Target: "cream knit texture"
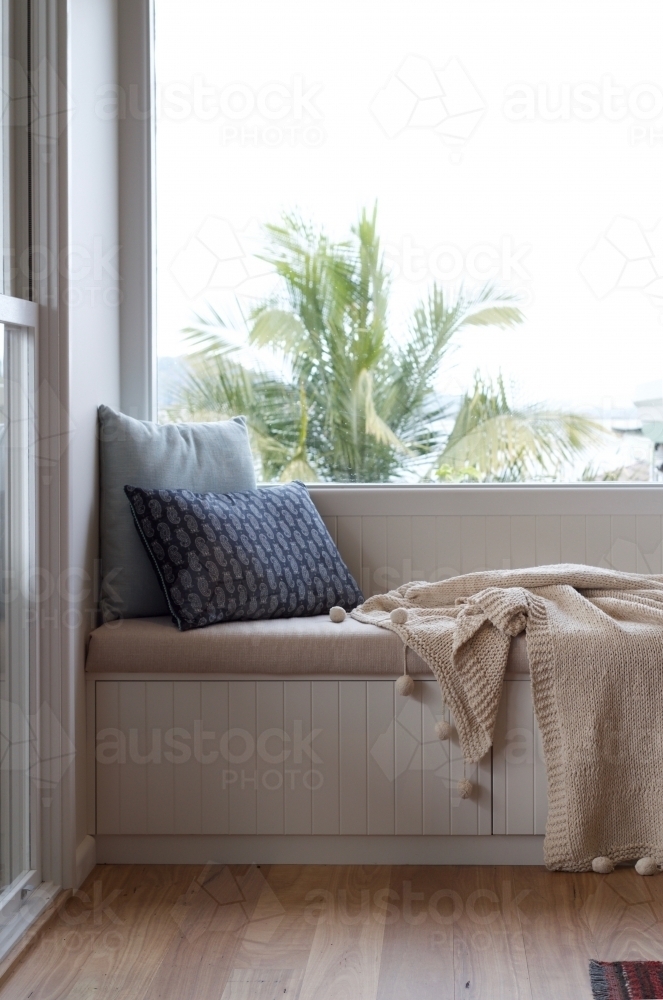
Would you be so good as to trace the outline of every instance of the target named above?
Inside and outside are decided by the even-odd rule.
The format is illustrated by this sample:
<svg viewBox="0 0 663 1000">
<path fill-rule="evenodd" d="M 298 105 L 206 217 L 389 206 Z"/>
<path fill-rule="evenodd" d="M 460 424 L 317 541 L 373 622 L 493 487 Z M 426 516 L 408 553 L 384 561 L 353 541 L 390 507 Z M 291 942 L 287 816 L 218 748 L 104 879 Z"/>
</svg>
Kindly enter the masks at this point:
<svg viewBox="0 0 663 1000">
<path fill-rule="evenodd" d="M 645 576 L 586 566 L 561 564 L 530 569 L 476 572 L 437 583 L 413 583 L 371 598 L 351 613 L 357 620 L 391 629 L 430 666 L 438 680 L 444 701 L 450 708 L 465 760 L 476 763 L 491 747 L 511 637 L 525 630 L 535 712 L 541 733 L 547 772 L 549 809 L 543 853 L 549 869 L 590 871 L 594 857 L 605 856 L 618 863 L 648 856 L 663 864 L 663 576 Z M 406 624 L 394 624 L 388 615 L 396 606 L 409 609 Z"/>
</svg>

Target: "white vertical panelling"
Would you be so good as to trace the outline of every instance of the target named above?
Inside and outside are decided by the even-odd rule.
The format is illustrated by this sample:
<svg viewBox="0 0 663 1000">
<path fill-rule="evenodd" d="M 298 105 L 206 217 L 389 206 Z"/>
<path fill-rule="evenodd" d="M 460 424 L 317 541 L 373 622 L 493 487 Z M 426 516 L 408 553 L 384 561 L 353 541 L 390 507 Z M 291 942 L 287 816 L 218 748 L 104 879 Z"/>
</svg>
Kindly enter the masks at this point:
<svg viewBox="0 0 663 1000">
<path fill-rule="evenodd" d="M 370 595 L 397 586 L 416 578 L 439 579 L 484 568 L 516 568 L 560 562 L 582 563 L 659 574 L 663 568 L 662 528 L 661 515 L 611 512 L 608 498 L 601 513 L 571 514 L 412 514 L 375 514 L 327 516 L 327 523 L 336 529 L 337 543 L 352 572 L 359 577 Z M 383 571 L 384 531 L 386 525 L 386 563 L 392 574 Z"/>
<path fill-rule="evenodd" d="M 290 682 L 276 681 L 257 681 L 256 686 L 256 742 L 258 779 L 256 828 L 258 834 L 281 834 L 285 832 L 284 809 L 284 768 L 289 764 L 282 758 L 292 756 L 292 743 L 285 740 L 286 730 L 284 719 L 284 688 Z"/>
<path fill-rule="evenodd" d="M 287 746 L 293 750 L 284 765 L 284 830 L 286 834 L 310 834 L 312 821 L 312 786 L 317 783 L 315 778 L 317 751 L 311 723 L 311 681 L 289 681 L 284 682 L 284 711 L 285 729 L 291 741 Z"/>
<path fill-rule="evenodd" d="M 229 785 L 229 834 L 256 834 L 257 798 L 257 763 L 255 742 L 256 724 L 256 682 L 240 681 L 229 681 L 229 761 L 228 765 L 231 781 Z"/>
<path fill-rule="evenodd" d="M 496 725 L 493 752 L 493 834 L 544 834 L 547 811 L 546 776 L 539 730 L 535 720 L 529 680 L 506 680 Z"/>
<path fill-rule="evenodd" d="M 333 515 L 323 517 L 322 519 L 334 543 L 338 545 L 337 536 L 337 517 Z"/>
<path fill-rule="evenodd" d="M 436 579 L 444 579 L 461 574 L 461 520 L 460 516 L 447 515 L 436 517 L 436 548 L 437 552 L 436 559 L 437 563 L 436 574 Z"/>
<path fill-rule="evenodd" d="M 511 551 L 510 520 L 509 516 L 487 516 L 486 521 L 486 569 L 507 569 L 511 567 Z"/>
<path fill-rule="evenodd" d="M 387 559 L 390 572 L 390 577 L 393 581 L 391 587 L 397 587 L 412 581 L 412 557 L 411 520 L 410 516 L 389 516 L 387 520 Z"/>
<path fill-rule="evenodd" d="M 479 763 L 476 770 L 476 791 L 475 795 L 477 807 L 477 835 L 490 835 L 492 831 L 492 750 L 486 754 Z"/>
<path fill-rule="evenodd" d="M 361 570 L 362 562 L 361 549 L 362 545 L 361 538 L 361 517 L 355 516 L 338 516 L 337 521 L 337 545 L 343 558 L 356 582 L 361 586 Z"/>
<path fill-rule="evenodd" d="M 536 565 L 545 565 L 561 563 L 561 541 L 560 516 L 537 516 L 535 520 L 535 543 Z"/>
<path fill-rule="evenodd" d="M 85 759 L 86 781 L 86 831 L 88 835 L 94 836 L 96 832 L 96 735 L 97 727 L 96 720 L 97 716 L 96 709 L 96 680 L 87 677 L 85 685 L 86 700 L 86 738 Z"/>
<path fill-rule="evenodd" d="M 611 536 L 610 515 L 592 515 L 585 518 L 585 540 L 586 560 L 589 565 L 601 567 L 610 567 L 611 543 Z"/>
<path fill-rule="evenodd" d="M 460 560 L 462 573 L 467 573 L 484 569 L 486 565 L 486 518 L 482 516 L 461 516 Z"/>
<path fill-rule="evenodd" d="M 506 832 L 510 834 L 528 834 L 534 832 L 534 733 L 531 690 L 529 681 L 507 681 L 503 699 L 506 707 L 506 739 L 504 749 L 506 768 L 506 796 L 507 800 L 506 817 Z"/>
<path fill-rule="evenodd" d="M 227 834 L 229 830 L 229 801 L 228 780 L 230 775 L 229 764 L 220 751 L 221 739 L 228 730 L 228 681 L 203 681 L 201 685 L 201 711 L 204 730 L 215 732 L 216 743 L 211 745 L 218 756 L 202 766 L 202 833 L 207 834 Z"/>
<path fill-rule="evenodd" d="M 322 784 L 312 791 L 312 833 L 317 834 L 339 834 L 339 682 L 321 680 L 311 684 L 311 712 L 312 728 L 321 730 L 315 741 L 316 752 L 321 759 L 321 763 L 314 766 L 322 773 Z"/>
<path fill-rule="evenodd" d="M 561 544 L 560 557 L 562 563 L 584 564 L 586 560 L 585 531 L 585 516 L 579 515 L 562 515 L 560 519 Z"/>
<path fill-rule="evenodd" d="M 492 760 L 492 833 L 496 835 L 502 835 L 506 833 L 507 790 L 506 777 L 506 762 L 505 751 L 507 726 L 506 691 L 504 691 L 496 719 L 493 737 Z M 505 686 L 509 682 L 505 681 Z"/>
<path fill-rule="evenodd" d="M 421 834 L 423 828 L 422 719 L 421 684 L 415 682 L 415 689 L 412 696 L 404 698 L 395 693 L 395 834 Z"/>
<path fill-rule="evenodd" d="M 611 564 L 614 569 L 626 572 L 637 572 L 637 544 L 636 521 L 635 516 L 622 515 L 611 517 Z"/>
<path fill-rule="evenodd" d="M 492 822 L 491 809 L 491 753 L 487 753 L 478 765 L 465 765 L 455 729 L 448 744 L 451 760 L 450 768 L 451 774 L 450 801 L 450 826 L 449 833 L 453 835 L 467 835 L 490 834 Z M 464 776 L 473 783 L 472 795 L 466 799 L 461 799 L 457 789 L 458 783 Z"/>
<path fill-rule="evenodd" d="M 438 741 L 433 728 L 442 711 L 437 681 L 417 681 L 414 698 L 397 698 L 393 681 L 158 681 L 97 683 L 97 712 L 99 727 L 125 733 L 127 758 L 121 763 L 97 766 L 98 833 L 205 834 L 299 833 L 350 834 L 490 833 L 484 821 L 485 798 L 490 796 L 490 772 L 484 764 L 467 772 L 477 786 L 470 801 L 460 800 L 455 789 L 463 769 L 456 743 L 454 768 L 449 767 L 450 744 Z M 290 754 L 283 764 L 269 760 L 284 749 Z M 260 734 L 272 730 L 270 736 L 256 754 Z M 147 759 L 161 748 L 161 763 Z M 153 730 L 159 730 L 162 739 L 153 742 Z M 129 729 L 135 730 L 129 746 Z M 277 780 L 284 771 L 284 785 Z"/>
<path fill-rule="evenodd" d="M 661 544 L 661 516 L 637 516 L 637 572 L 658 574 L 662 573 Z"/>
<path fill-rule="evenodd" d="M 358 681 L 340 681 L 339 686 L 339 719 L 340 741 L 339 749 L 340 807 L 340 821 L 339 826 L 341 834 L 365 834 L 367 830 L 366 803 L 367 739 L 366 682 Z"/>
<path fill-rule="evenodd" d="M 513 568 L 522 568 L 534 566 L 536 562 L 535 516 L 511 516 L 511 564 Z"/>
<path fill-rule="evenodd" d="M 440 741 L 435 732 L 435 724 L 442 719 L 450 721 L 449 711 L 442 704 L 440 689 L 437 681 L 424 681 L 419 684 L 422 698 L 423 778 L 423 834 L 434 835 L 445 835 L 450 833 L 450 803 L 451 783 L 450 760 L 450 741 Z"/>
<path fill-rule="evenodd" d="M 562 562 L 583 563 L 641 572 L 661 572 L 661 517 L 626 515 L 488 515 L 449 516 L 365 515 L 358 517 L 327 518 L 337 529 L 339 547 L 351 570 L 360 582 L 366 597 L 416 579 L 434 580 L 481 569 L 521 568 Z"/>
<path fill-rule="evenodd" d="M 174 701 L 173 682 L 167 681 L 145 682 L 146 698 L 146 719 L 148 752 L 152 758 L 147 764 L 147 833 L 175 833 L 174 765 L 165 758 L 165 735 L 174 725 Z"/>
<path fill-rule="evenodd" d="M 202 721 L 201 704 L 201 681 L 183 681 L 174 684 L 173 712 L 174 736 L 173 743 L 177 745 L 169 752 L 174 766 L 175 813 L 175 834 L 200 834 L 202 830 L 202 775 L 201 752 Z"/>
<path fill-rule="evenodd" d="M 120 769 L 120 833 L 125 834 L 147 834 L 147 769 L 144 759 L 145 752 L 146 722 L 145 687 L 144 682 L 124 681 L 119 683 L 119 723 L 121 732 L 126 734 L 127 746 L 126 762 Z"/>
<path fill-rule="evenodd" d="M 432 581 L 437 579 L 436 572 L 437 568 L 436 561 L 436 518 L 432 516 L 413 516 L 411 520 L 412 562 L 412 573 L 413 579 Z"/>
<path fill-rule="evenodd" d="M 366 598 L 389 589 L 390 585 L 386 570 L 387 566 L 387 517 L 377 516 L 362 517 L 362 577 L 360 586 Z"/>
<path fill-rule="evenodd" d="M 95 694 L 96 710 L 95 742 L 96 750 L 96 794 L 97 798 L 96 819 L 96 829 L 99 834 L 119 834 L 120 798 L 120 761 L 116 760 L 119 750 L 113 750 L 113 745 L 124 742 L 124 756 L 126 757 L 126 735 L 120 732 L 119 705 L 119 683 L 115 681 L 97 681 Z M 104 757 L 109 758 L 114 762 L 104 763 Z M 108 750 L 103 748 L 106 743 L 110 744 Z"/>
<path fill-rule="evenodd" d="M 450 833 L 456 835 L 476 835 L 478 831 L 477 804 L 476 800 L 478 792 L 477 785 L 478 775 L 476 765 L 465 765 L 455 729 L 449 742 L 450 756 L 451 785 L 450 790 Z M 458 792 L 457 785 L 465 776 L 474 784 L 473 795 L 467 799 L 462 799 Z"/>
<path fill-rule="evenodd" d="M 373 681 L 367 684 L 367 744 L 368 748 L 367 769 L 367 834 L 393 834 L 395 830 L 394 808 L 395 726 L 394 713 L 395 685 L 393 679 L 384 681 Z"/>
</svg>

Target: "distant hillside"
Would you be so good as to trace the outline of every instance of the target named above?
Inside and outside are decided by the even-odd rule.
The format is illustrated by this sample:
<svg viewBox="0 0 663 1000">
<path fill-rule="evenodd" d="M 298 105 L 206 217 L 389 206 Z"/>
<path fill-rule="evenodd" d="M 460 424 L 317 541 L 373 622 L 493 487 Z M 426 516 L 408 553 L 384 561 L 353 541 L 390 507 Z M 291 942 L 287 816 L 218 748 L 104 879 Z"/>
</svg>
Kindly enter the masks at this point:
<svg viewBox="0 0 663 1000">
<path fill-rule="evenodd" d="M 157 367 L 157 389 L 158 407 L 159 413 L 172 406 L 179 401 L 179 393 L 181 388 L 186 380 L 187 374 L 186 360 L 182 357 L 163 356 L 158 358 Z"/>
</svg>

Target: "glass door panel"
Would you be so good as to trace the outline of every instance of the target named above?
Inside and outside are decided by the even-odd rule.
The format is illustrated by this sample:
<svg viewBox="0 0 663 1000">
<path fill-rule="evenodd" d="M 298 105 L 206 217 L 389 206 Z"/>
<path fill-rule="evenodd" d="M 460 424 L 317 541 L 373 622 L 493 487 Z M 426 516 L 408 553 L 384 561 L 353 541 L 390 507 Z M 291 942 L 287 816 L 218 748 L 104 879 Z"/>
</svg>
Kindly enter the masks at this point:
<svg viewBox="0 0 663 1000">
<path fill-rule="evenodd" d="M 32 399 L 33 367 L 33 340 L 28 330 L 5 326 L 0 339 L 0 907 L 11 901 L 35 871 L 31 832 L 31 777 L 38 762 L 31 701 L 35 654 L 31 593 L 34 544 L 33 410 Z"/>
</svg>

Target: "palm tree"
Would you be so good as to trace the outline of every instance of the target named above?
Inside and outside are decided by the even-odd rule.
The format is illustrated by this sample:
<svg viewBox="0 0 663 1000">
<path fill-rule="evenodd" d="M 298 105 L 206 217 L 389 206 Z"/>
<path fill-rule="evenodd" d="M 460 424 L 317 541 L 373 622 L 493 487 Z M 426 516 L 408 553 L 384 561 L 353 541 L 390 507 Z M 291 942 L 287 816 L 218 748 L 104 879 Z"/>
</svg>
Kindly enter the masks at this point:
<svg viewBox="0 0 663 1000">
<path fill-rule="evenodd" d="M 519 482 L 532 479 L 555 479 L 563 464 L 569 462 L 588 445 L 596 442 L 605 432 L 601 425 L 578 414 L 546 409 L 540 405 L 514 408 L 509 404 L 502 376 L 498 377 L 496 385 L 476 373 L 473 390 L 464 396 L 451 431 L 441 453 L 437 477 L 444 480 L 510 482 Z"/>
<path fill-rule="evenodd" d="M 423 458 L 439 453 L 442 443 L 441 423 L 447 412 L 434 388 L 439 369 L 453 338 L 469 326 L 514 327 L 524 319 L 515 297 L 491 285 L 452 294 L 434 283 L 427 297 L 414 310 L 406 336 L 397 342 L 388 333 L 389 280 L 376 228 L 376 208 L 369 214 L 364 210 L 348 241 L 336 242 L 295 215 L 285 215 L 281 224 L 266 226 L 267 246 L 263 259 L 271 264 L 279 280 L 279 293 L 253 310 L 246 323 L 246 342 L 260 354 L 267 348 L 279 359 L 277 364 L 243 363 L 226 333 L 227 323 L 215 312 L 187 331 L 197 350 L 189 360 L 190 374 L 174 417 L 196 419 L 246 414 L 264 480 L 317 479 L 344 482 L 385 482 L 421 466 Z M 522 443 L 525 450 L 514 470 L 538 464 L 534 454 L 550 458 L 552 441 L 541 419 Z M 573 434 L 557 435 L 565 455 L 578 448 L 584 439 L 579 423 Z M 462 462 L 460 451 L 445 453 L 444 461 Z M 572 426 L 562 421 L 559 427 L 571 432 Z M 496 434 L 508 424 L 493 424 Z"/>
</svg>

